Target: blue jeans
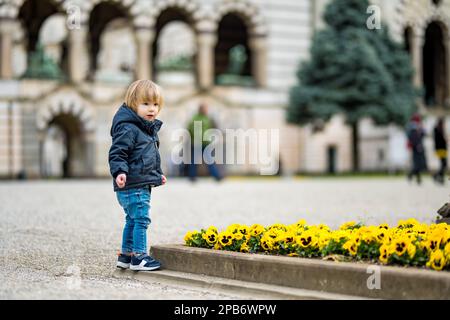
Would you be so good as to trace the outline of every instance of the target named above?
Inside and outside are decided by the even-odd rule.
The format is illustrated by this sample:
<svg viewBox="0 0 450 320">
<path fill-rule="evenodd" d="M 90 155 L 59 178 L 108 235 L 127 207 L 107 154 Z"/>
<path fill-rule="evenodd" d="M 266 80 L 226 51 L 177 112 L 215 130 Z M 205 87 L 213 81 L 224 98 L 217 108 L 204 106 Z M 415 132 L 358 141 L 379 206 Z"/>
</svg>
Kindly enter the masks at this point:
<svg viewBox="0 0 450 320">
<path fill-rule="evenodd" d="M 122 254 L 138 253 L 137 254 L 147 253 L 147 229 L 151 221 L 149 214 L 151 194 L 149 187 L 143 187 L 141 188 L 132 188 L 127 190 L 115 192 L 119 203 L 122 207 L 126 215 L 126 221 L 123 232 L 122 245 Z"/>
</svg>

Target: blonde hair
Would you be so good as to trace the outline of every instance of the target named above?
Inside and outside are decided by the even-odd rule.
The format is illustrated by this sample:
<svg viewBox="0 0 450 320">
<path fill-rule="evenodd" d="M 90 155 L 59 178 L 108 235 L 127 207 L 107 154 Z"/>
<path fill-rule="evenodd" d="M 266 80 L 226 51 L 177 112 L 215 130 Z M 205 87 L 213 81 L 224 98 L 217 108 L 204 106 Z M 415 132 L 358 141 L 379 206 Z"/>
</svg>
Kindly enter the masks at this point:
<svg viewBox="0 0 450 320">
<path fill-rule="evenodd" d="M 130 108 L 137 112 L 137 107 L 141 104 L 146 102 L 150 102 L 157 103 L 160 111 L 164 103 L 162 93 L 161 87 L 149 80 L 137 80 L 130 85 L 127 90 L 125 97 L 125 104 Z"/>
</svg>

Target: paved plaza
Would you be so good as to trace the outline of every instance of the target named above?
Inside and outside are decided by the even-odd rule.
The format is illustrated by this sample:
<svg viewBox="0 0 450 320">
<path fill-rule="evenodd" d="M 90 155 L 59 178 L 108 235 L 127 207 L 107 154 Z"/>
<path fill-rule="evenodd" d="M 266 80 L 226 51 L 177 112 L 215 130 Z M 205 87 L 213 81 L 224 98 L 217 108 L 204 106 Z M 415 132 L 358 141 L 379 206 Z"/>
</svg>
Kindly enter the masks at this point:
<svg viewBox="0 0 450 320">
<path fill-rule="evenodd" d="M 219 299 L 239 299 L 243 296 L 222 293 L 161 282 L 142 282 L 114 277 L 116 253 L 120 248 L 123 214 L 112 190 L 112 182 L 108 180 L 49 181 L 13 182 L 0 181 L 0 299 Z M 221 229 L 233 223 L 256 224 L 268 225 L 276 222 L 289 224 L 303 218 L 310 224 L 324 223 L 333 228 L 348 220 L 362 221 L 367 224 L 376 224 L 386 222 L 393 226 L 399 219 L 415 218 L 423 223 L 432 223 L 436 218 L 436 210 L 449 199 L 450 188 L 436 185 L 428 177 L 421 186 L 409 184 L 404 177 L 377 178 L 234 178 L 218 183 L 206 178 L 194 184 L 182 179 L 169 179 L 168 184 L 153 190 L 151 215 L 152 223 L 149 229 L 149 244 L 182 243 L 185 232 L 213 225 Z"/>
</svg>

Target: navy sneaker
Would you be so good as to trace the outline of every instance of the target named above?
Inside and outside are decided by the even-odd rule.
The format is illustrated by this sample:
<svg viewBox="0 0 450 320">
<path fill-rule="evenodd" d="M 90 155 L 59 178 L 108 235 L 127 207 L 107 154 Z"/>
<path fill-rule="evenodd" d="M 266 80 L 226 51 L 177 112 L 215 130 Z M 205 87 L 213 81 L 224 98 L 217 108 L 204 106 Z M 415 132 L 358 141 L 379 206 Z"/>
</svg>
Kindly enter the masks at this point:
<svg viewBox="0 0 450 320">
<path fill-rule="evenodd" d="M 155 270 L 160 268 L 161 266 L 160 262 L 148 255 L 144 254 L 143 254 L 139 256 L 134 256 L 131 258 L 131 262 L 130 269 L 136 271 L 150 271 Z"/>
<path fill-rule="evenodd" d="M 124 269 L 128 269 L 130 266 L 131 260 L 131 256 L 123 254 L 119 254 L 116 266 L 119 268 Z"/>
</svg>

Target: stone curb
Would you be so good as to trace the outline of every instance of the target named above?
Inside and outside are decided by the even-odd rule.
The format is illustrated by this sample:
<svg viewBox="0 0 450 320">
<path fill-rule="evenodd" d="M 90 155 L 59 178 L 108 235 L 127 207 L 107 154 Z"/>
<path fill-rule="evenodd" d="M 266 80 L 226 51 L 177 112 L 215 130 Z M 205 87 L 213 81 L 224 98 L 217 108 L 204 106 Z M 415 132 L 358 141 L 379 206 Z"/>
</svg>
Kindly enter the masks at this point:
<svg viewBox="0 0 450 320">
<path fill-rule="evenodd" d="M 335 300 L 363 299 L 365 298 L 357 297 L 301 289 L 283 286 L 271 285 L 260 283 L 235 280 L 190 273 L 180 272 L 163 269 L 161 270 L 146 272 L 140 272 L 128 270 L 118 270 L 114 271 L 113 276 L 117 278 L 125 278 L 143 281 L 159 282 L 189 289 L 195 288 L 216 293 L 224 293 L 240 297 L 240 299 L 247 299 L 249 298 L 259 300 Z"/>
<path fill-rule="evenodd" d="M 151 248 L 151 254 L 163 264 L 163 269 L 230 279 L 274 285 L 344 295 L 380 299 L 450 299 L 450 273 L 445 271 L 437 271 L 414 268 L 384 266 L 372 264 L 324 261 L 319 259 L 307 259 L 294 257 L 274 256 L 259 254 L 249 254 L 188 247 L 183 245 L 156 245 Z M 376 287 L 377 281 L 373 280 L 378 276 L 380 288 L 369 289 L 368 283 Z"/>
</svg>

